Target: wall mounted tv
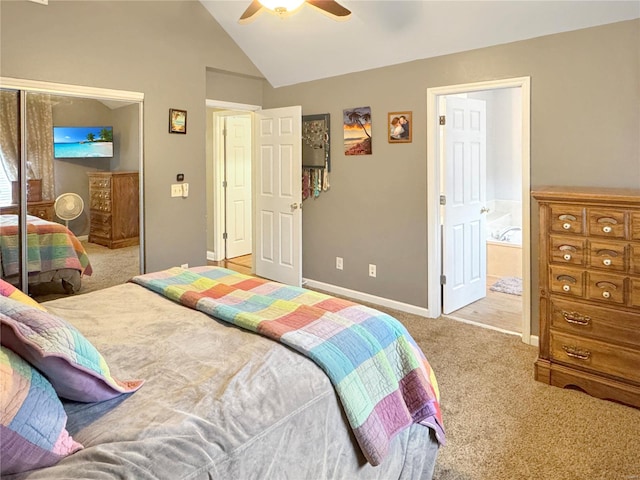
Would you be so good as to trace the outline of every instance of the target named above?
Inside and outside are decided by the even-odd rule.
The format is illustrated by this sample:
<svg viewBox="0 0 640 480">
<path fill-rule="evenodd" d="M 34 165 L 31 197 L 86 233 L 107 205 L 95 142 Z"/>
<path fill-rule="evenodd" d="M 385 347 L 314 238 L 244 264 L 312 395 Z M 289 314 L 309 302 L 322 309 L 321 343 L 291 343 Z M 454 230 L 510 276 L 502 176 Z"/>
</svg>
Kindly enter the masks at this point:
<svg viewBox="0 0 640 480">
<path fill-rule="evenodd" d="M 63 158 L 109 158 L 113 157 L 113 127 L 109 126 L 96 126 L 92 127 L 84 126 L 53 126 L 54 153 L 54 158 L 58 159 Z"/>
</svg>

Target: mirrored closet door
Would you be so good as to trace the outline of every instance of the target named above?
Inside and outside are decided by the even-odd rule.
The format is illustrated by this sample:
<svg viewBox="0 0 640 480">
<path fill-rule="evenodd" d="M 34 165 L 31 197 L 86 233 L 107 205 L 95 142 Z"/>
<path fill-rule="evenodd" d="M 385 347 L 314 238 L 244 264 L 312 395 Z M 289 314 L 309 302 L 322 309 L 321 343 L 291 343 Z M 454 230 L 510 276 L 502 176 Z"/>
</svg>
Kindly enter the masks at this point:
<svg viewBox="0 0 640 480">
<path fill-rule="evenodd" d="M 125 282 L 132 276 L 144 271 L 141 192 L 142 178 L 142 95 L 109 91 L 101 97 L 92 88 L 88 96 L 54 89 L 49 92 L 2 88 L 2 109 L 0 115 L 0 259 L 2 279 L 19 287 L 40 302 L 69 295 L 86 293 Z"/>
</svg>

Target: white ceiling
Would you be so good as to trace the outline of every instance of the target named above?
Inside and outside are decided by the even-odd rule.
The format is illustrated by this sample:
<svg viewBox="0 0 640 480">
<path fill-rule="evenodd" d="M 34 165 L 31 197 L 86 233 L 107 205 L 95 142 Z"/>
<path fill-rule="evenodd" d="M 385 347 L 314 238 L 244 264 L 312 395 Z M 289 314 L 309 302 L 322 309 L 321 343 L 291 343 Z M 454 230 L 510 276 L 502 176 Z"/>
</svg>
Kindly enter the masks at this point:
<svg viewBox="0 0 640 480">
<path fill-rule="evenodd" d="M 486 1 L 482 0 L 463 1 L 397 0 L 339 0 L 341 4 L 352 11 L 350 19 L 342 22 L 336 21 L 305 4 L 295 15 L 283 18 L 264 11 L 252 23 L 240 25 L 237 21 L 249 4 L 251 0 L 199 0 L 222 27 L 248 56 L 274 88 L 369 69 L 546 35 L 631 19 L 640 17 L 640 1 L 554 0 L 533 1 L 523 0 Z"/>
</svg>

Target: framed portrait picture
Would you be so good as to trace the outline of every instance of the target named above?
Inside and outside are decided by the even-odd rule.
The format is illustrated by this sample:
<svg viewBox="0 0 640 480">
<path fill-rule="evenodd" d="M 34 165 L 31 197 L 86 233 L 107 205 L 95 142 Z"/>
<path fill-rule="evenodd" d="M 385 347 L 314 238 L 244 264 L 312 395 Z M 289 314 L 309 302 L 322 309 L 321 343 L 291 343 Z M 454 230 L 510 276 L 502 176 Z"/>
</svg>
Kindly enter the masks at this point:
<svg viewBox="0 0 640 480">
<path fill-rule="evenodd" d="M 169 109 L 169 133 L 186 134 L 187 122 L 187 110 Z"/>
<path fill-rule="evenodd" d="M 392 112 L 388 113 L 388 143 L 410 143 L 412 140 L 412 112 L 408 111 L 403 112 Z"/>
</svg>

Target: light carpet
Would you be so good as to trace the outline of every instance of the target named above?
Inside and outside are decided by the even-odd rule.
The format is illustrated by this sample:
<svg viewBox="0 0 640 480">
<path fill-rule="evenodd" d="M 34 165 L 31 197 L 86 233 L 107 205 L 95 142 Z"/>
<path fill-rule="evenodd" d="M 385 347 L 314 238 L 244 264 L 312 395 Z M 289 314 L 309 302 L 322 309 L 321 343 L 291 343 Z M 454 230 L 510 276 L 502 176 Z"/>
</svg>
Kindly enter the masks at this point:
<svg viewBox="0 0 640 480">
<path fill-rule="evenodd" d="M 139 246 L 112 249 L 96 244 L 83 241 L 82 243 L 88 255 L 93 271 L 92 276 L 83 276 L 81 288 L 79 294 L 83 294 L 124 283 L 139 273 Z M 52 282 L 54 283 L 31 286 L 30 292 L 34 299 L 40 302 L 44 302 L 67 296 L 64 291 L 60 282 Z"/>
</svg>

